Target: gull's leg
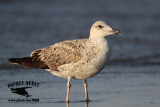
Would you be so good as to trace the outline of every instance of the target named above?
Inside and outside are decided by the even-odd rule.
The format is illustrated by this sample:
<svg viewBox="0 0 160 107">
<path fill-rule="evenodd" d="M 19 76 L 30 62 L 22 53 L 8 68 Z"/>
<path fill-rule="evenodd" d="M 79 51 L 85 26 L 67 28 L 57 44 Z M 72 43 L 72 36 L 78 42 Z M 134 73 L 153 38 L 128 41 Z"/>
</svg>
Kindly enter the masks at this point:
<svg viewBox="0 0 160 107">
<path fill-rule="evenodd" d="M 87 100 L 85 103 L 85 107 L 88 107 L 89 102 Z"/>
<path fill-rule="evenodd" d="M 89 100 L 87 88 L 87 80 L 85 78 L 84 83 L 85 95 L 85 101 L 87 101 L 88 103 Z"/>
<path fill-rule="evenodd" d="M 67 93 L 66 98 L 66 102 L 69 102 L 69 96 L 70 86 L 71 88 L 70 79 L 72 78 L 68 77 L 70 78 L 66 78 L 68 79 L 67 86 Z"/>
</svg>

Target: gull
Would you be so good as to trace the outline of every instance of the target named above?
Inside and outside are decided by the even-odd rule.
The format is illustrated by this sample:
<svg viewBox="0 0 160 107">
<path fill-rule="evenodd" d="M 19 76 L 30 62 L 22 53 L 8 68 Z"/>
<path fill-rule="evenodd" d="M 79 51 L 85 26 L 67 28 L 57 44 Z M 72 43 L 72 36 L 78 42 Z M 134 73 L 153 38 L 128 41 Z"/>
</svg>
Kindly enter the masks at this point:
<svg viewBox="0 0 160 107">
<path fill-rule="evenodd" d="M 110 47 L 105 37 L 114 34 L 116 34 L 120 35 L 120 31 L 117 30 L 112 28 L 103 21 L 96 21 L 91 27 L 90 31 L 90 35 L 88 39 L 84 39 L 68 40 L 56 43 L 48 47 L 37 49 L 31 53 L 29 57 L 17 58 L 13 58 L 7 59 L 11 62 L 9 63 L 18 64 L 24 67 L 31 68 L 37 68 L 44 69 L 54 75 L 65 78 L 68 80 L 67 85 L 67 89 L 66 102 L 69 102 L 69 94 L 71 85 L 70 82 L 71 78 L 83 80 L 84 87 L 85 93 L 85 101 L 89 101 L 87 86 L 87 79 L 94 76 L 100 72 L 105 66 L 106 64 L 109 60 L 110 54 L 111 54 Z"/>
</svg>

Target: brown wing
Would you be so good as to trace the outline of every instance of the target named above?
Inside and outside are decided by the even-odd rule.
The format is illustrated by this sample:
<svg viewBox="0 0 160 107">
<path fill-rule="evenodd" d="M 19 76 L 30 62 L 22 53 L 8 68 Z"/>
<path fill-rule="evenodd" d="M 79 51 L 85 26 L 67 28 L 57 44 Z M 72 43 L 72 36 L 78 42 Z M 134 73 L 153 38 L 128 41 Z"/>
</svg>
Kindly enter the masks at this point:
<svg viewBox="0 0 160 107">
<path fill-rule="evenodd" d="M 62 65 L 76 62 L 80 60 L 81 59 L 81 55 L 79 49 L 78 51 L 79 44 L 78 46 L 75 42 L 77 41 L 65 41 L 63 42 L 57 43 L 47 48 L 43 49 L 44 48 L 40 49 L 39 49 L 35 51 L 31 54 L 31 57 L 37 57 L 46 64 L 49 68 L 53 70 L 57 70 L 58 67 Z"/>
<path fill-rule="evenodd" d="M 58 71 L 57 68 L 62 65 L 67 64 L 74 63 L 78 61 L 82 58 L 82 56 L 81 52 L 84 51 L 85 48 L 84 48 L 86 41 L 87 40 L 82 40 L 84 41 L 79 40 L 73 40 L 69 41 L 66 41 L 58 43 L 55 44 L 49 47 L 37 49 L 31 53 L 30 57 L 16 58 L 11 58 L 9 59 L 10 63 L 18 64 L 24 66 L 24 67 L 33 68 L 50 69 Z M 82 42 L 80 44 L 80 41 Z M 83 45 L 82 43 L 83 41 Z"/>
<path fill-rule="evenodd" d="M 39 58 L 40 55 L 39 54 L 43 51 L 49 48 L 50 47 L 44 47 L 46 48 L 41 48 L 37 49 L 30 54 L 30 57 L 35 58 Z"/>
</svg>

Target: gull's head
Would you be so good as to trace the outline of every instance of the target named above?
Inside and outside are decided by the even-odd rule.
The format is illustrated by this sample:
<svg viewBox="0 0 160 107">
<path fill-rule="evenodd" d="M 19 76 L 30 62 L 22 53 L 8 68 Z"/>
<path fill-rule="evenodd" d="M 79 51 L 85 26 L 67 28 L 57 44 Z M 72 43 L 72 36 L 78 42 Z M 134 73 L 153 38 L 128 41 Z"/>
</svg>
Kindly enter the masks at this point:
<svg viewBox="0 0 160 107">
<path fill-rule="evenodd" d="M 109 35 L 116 34 L 120 35 L 120 31 L 117 30 L 112 28 L 103 21 L 96 21 L 92 26 L 90 30 L 90 36 L 99 37 L 104 37 Z"/>
</svg>

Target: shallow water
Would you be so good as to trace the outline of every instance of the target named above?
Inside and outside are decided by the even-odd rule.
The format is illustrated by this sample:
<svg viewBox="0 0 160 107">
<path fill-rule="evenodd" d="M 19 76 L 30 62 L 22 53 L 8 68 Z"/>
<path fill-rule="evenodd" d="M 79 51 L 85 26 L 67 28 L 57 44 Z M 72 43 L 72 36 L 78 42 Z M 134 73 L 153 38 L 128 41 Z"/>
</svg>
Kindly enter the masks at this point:
<svg viewBox="0 0 160 107">
<path fill-rule="evenodd" d="M 0 107 L 10 107 L 8 106 L 23 107 L 31 106 L 40 107 L 44 106 L 51 107 L 57 107 L 66 106 L 65 100 L 66 88 L 66 80 L 52 75 L 48 72 L 36 69 L 24 69 L 18 66 L 7 64 L 7 59 L 11 57 L 19 57 L 28 56 L 30 52 L 38 48 L 48 46 L 54 43 L 68 39 L 88 38 L 90 26 L 97 20 L 104 20 L 112 27 L 120 30 L 123 35 L 118 37 L 113 35 L 107 38 L 112 48 L 112 53 L 110 63 L 105 67 L 101 73 L 92 78 L 88 79 L 89 96 L 91 101 L 88 105 L 88 107 L 98 107 L 96 106 L 105 107 L 126 107 L 130 106 L 137 107 L 159 107 L 160 105 L 160 62 L 160 38 L 159 34 L 160 22 L 160 10 L 159 12 L 160 0 L 100 0 L 97 3 L 97 0 L 88 1 L 84 0 L 76 1 L 72 0 L 68 1 L 50 0 L 4 0 L 0 2 L 0 45 L 0 90 Z M 34 95 L 30 98 L 39 98 L 39 102 L 34 103 L 24 102 L 8 102 L 8 98 L 24 98 L 26 97 L 11 93 L 10 89 L 6 85 L 15 81 L 35 81 L 40 83 L 39 87 L 33 87 L 30 89 L 26 89 L 29 94 Z M 80 107 L 85 106 L 84 97 L 84 91 L 82 81 L 73 79 L 71 82 L 72 84 L 70 96 L 71 101 L 69 105 L 71 107 Z"/>
<path fill-rule="evenodd" d="M 160 85 L 160 80 L 159 82 L 160 75 L 159 71 L 160 67 L 158 66 L 141 66 L 137 67 L 127 66 L 124 67 L 120 66 L 110 66 L 105 68 L 102 72 L 93 78 L 88 79 L 88 84 L 89 96 L 91 101 L 88 106 L 91 107 L 95 107 L 99 106 L 104 107 L 104 106 L 115 107 L 119 106 L 120 107 L 128 106 L 145 107 L 155 106 L 155 107 L 160 105 L 160 89 L 159 91 Z M 65 100 L 66 90 L 66 80 L 58 77 L 53 76 L 48 72 L 41 70 L 31 69 L 33 70 L 24 69 L 20 69 L 14 70 L 1 70 L 1 74 L 0 82 L 1 80 L 0 97 L 0 104 L 4 107 L 13 106 L 24 106 L 22 107 L 31 106 L 41 107 L 45 106 L 49 107 L 54 106 L 66 106 Z M 27 80 L 35 81 L 40 83 L 39 87 L 33 87 L 30 89 L 26 89 L 28 93 L 32 95 L 32 98 L 38 98 L 40 102 L 32 103 L 12 102 L 8 102 L 8 99 L 15 98 L 25 98 L 25 97 L 12 93 L 7 86 L 8 83 L 16 81 L 29 81 Z M 72 79 L 71 82 L 72 86 L 71 87 L 70 98 L 71 102 L 70 103 L 70 107 L 74 107 L 75 106 L 80 107 L 85 106 L 84 97 L 84 92 L 83 85 L 81 80 L 76 80 Z"/>
</svg>

